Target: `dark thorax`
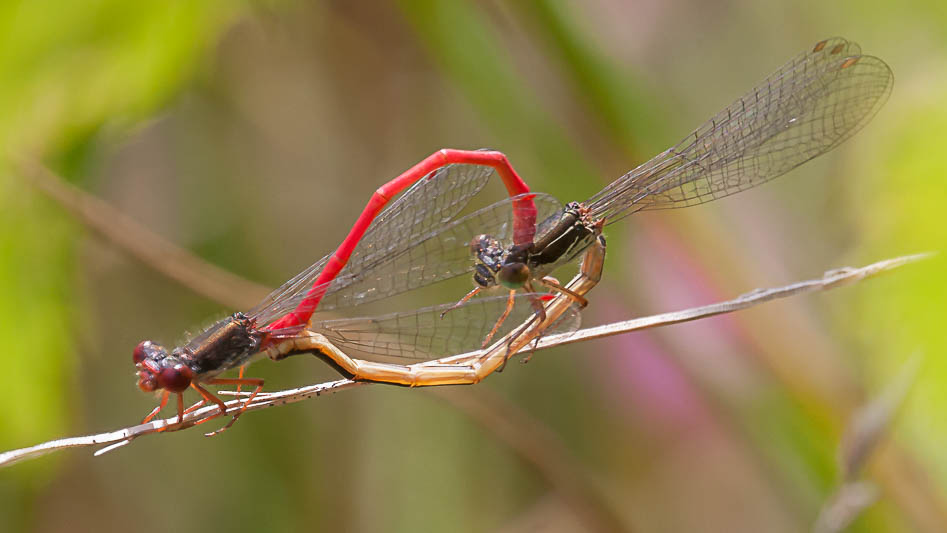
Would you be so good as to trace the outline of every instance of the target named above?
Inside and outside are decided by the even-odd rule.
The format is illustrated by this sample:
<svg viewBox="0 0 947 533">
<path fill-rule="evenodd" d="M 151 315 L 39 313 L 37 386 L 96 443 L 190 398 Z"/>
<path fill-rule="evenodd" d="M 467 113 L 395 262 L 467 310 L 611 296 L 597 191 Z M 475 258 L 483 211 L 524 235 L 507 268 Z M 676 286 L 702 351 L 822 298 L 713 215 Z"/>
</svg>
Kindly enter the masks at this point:
<svg viewBox="0 0 947 533">
<path fill-rule="evenodd" d="M 570 202 L 563 211 L 540 224 L 537 237 L 530 246 L 524 261 L 532 270 L 544 270 L 544 267 L 556 266 L 575 257 L 584 250 L 591 242 L 593 231 L 590 224 L 584 219 L 582 206 L 576 202 Z"/>
<path fill-rule="evenodd" d="M 242 313 L 236 313 L 213 325 L 181 347 L 175 349 L 172 354 L 188 364 L 197 376 L 202 377 L 212 376 L 238 365 L 247 360 L 260 350 L 262 335 L 254 326 L 253 320 Z"/>
</svg>

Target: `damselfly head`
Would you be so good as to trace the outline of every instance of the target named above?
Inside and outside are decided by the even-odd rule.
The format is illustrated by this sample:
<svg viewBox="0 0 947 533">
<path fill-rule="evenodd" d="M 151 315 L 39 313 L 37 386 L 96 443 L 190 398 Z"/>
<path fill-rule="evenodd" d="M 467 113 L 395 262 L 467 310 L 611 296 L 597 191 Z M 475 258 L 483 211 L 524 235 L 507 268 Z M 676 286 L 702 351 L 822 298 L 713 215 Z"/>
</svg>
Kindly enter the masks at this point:
<svg viewBox="0 0 947 533">
<path fill-rule="evenodd" d="M 193 378 L 193 371 L 178 358 L 168 354 L 167 350 L 159 344 L 146 340 L 138 344 L 133 351 L 133 359 L 137 369 L 138 385 L 141 390 L 147 392 L 163 389 L 172 392 L 181 392 L 189 387 Z"/>
</svg>

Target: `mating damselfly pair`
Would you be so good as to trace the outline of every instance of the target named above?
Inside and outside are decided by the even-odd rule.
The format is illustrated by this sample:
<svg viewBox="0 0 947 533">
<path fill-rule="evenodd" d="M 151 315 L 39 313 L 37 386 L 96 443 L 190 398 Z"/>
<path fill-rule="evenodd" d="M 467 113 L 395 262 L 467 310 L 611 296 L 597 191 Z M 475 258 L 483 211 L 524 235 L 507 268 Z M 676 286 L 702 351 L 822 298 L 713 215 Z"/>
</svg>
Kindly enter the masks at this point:
<svg viewBox="0 0 947 533">
<path fill-rule="evenodd" d="M 494 151 L 440 150 L 378 189 L 339 248 L 293 278 L 252 309 L 226 318 L 171 352 L 151 341 L 141 342 L 133 352 L 141 390 L 162 392 L 160 404 L 145 420 L 150 420 L 165 406 L 171 393 L 176 394 L 179 420 L 193 408 L 184 409 L 182 392 L 191 387 L 225 413 L 227 408 L 204 385 L 253 386 L 243 408 L 262 390 L 263 380 L 243 377 L 243 367 L 257 355 L 278 359 L 299 353 L 316 353 L 348 378 L 416 386 L 475 383 L 498 366 L 471 358 L 441 358 L 486 347 L 495 338 L 512 347 L 517 336 L 537 337 L 549 329 L 575 327 L 587 291 L 599 279 L 605 248 L 602 228 L 636 211 L 685 207 L 711 201 L 766 182 L 839 145 L 868 121 L 887 99 L 894 78 L 884 61 L 861 53 L 857 44 L 836 37 L 822 41 L 790 61 L 672 147 L 611 183 L 585 201 L 563 205 L 552 196 L 531 191 L 502 153 Z M 372 317 L 320 319 L 319 313 L 354 307 L 464 275 L 473 277 L 474 288 L 462 297 L 439 306 Z M 464 214 L 465 209 L 496 172 L 510 196 L 488 207 Z M 564 287 L 550 275 L 560 266 L 577 260 L 587 253 L 580 275 L 587 283 Z M 240 366 L 240 377 L 220 378 L 221 372 Z M 558 299 L 555 316 L 548 316 L 551 300 Z"/>
</svg>

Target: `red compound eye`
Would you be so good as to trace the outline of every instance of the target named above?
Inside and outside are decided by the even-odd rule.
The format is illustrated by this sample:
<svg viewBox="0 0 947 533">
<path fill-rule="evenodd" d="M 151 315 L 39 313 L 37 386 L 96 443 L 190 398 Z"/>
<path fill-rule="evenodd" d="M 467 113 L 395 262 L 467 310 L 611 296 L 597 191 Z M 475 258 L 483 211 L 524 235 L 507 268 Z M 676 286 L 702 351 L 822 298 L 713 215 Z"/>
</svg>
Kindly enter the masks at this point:
<svg viewBox="0 0 947 533">
<path fill-rule="evenodd" d="M 145 340 L 139 343 L 133 350 L 133 360 L 135 364 L 139 364 L 150 359 L 151 360 L 157 360 L 162 359 L 168 355 L 164 347 L 152 341 Z"/>
<path fill-rule="evenodd" d="M 189 387 L 193 376 L 191 369 L 182 363 L 178 363 L 172 367 L 163 368 L 158 375 L 157 380 L 160 387 L 171 392 L 181 392 Z"/>
<path fill-rule="evenodd" d="M 152 392 L 158 388 L 158 384 L 153 373 L 144 370 L 139 372 L 138 373 L 139 380 L 138 385 L 141 390 L 145 392 Z"/>
<path fill-rule="evenodd" d="M 147 352 L 146 348 L 152 343 L 149 341 L 142 341 L 134 348 L 133 353 L 133 360 L 135 364 L 141 363 L 147 356 Z"/>
</svg>

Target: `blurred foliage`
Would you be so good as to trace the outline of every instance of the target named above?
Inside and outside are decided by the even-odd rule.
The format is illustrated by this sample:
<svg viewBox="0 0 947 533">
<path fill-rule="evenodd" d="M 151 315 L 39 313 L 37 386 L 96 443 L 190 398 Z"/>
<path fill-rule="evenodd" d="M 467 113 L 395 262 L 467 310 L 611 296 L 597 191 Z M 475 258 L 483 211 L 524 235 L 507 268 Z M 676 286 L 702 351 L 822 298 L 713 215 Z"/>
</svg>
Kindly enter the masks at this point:
<svg viewBox="0 0 947 533">
<path fill-rule="evenodd" d="M 77 2 L 5 2 L 0 5 L 0 122 L 0 143 L 15 161 L 25 157 L 46 157 L 68 176 L 78 179 L 89 171 L 86 159 L 96 153 L 93 146 L 104 127 L 123 132 L 143 121 L 176 94 L 212 50 L 215 38 L 237 12 L 230 3 L 156 2 L 145 4 L 114 1 Z M 6 448 L 24 442 L 53 437 L 76 425 L 67 421 L 77 414 L 70 400 L 83 391 L 78 382 L 71 338 L 80 335 L 81 314 L 75 305 L 75 242 L 78 232 L 57 207 L 28 193 L 21 179 L 10 179 L 12 161 L 0 159 L 0 190 L 4 199 L 0 217 L 0 292 L 5 295 L 0 306 L 0 338 L 4 338 L 4 357 L 0 358 L 0 373 L 12 377 L 6 391 L 17 400 L 0 404 L 0 445 Z M 15 506 L 26 503 L 4 490 L 4 514 L 13 515 Z M 16 474 L 27 480 L 40 465 L 31 465 Z"/>
<path fill-rule="evenodd" d="M 835 153 L 766 188 L 718 204 L 680 213 L 641 215 L 609 231 L 608 277 L 584 316 L 589 323 L 678 308 L 816 274 L 824 269 L 925 250 L 942 255 L 869 283 L 713 320 L 544 354 L 478 386 L 492 388 L 555 433 L 608 495 L 602 503 L 638 531 L 796 531 L 809 526 L 837 480 L 836 444 L 850 414 L 915 351 L 927 355 L 915 391 L 866 477 L 882 488 L 883 499 L 852 526 L 855 531 L 943 530 L 947 463 L 939 449 L 947 431 L 938 413 L 947 405 L 944 334 L 947 151 L 947 50 L 939 1 L 877 6 L 859 3 L 535 2 L 410 1 L 362 3 L 98 2 L 0 3 L 0 140 L 12 158 L 36 155 L 61 173 L 210 260 L 275 285 L 334 245 L 355 211 L 382 181 L 440 146 L 502 149 L 534 188 L 578 200 L 675 141 L 792 55 L 823 37 L 843 34 L 889 62 L 897 78 L 891 101 L 865 130 Z M 501 439 L 448 404 L 414 391 L 378 387 L 247 417 L 225 436 L 207 440 L 191 434 L 161 435 L 95 461 L 82 452 L 22 464 L 0 475 L 0 529 L 183 529 L 507 530 L 591 528 Z M 143 336 L 172 336 L 218 309 L 85 235 L 58 207 L 30 190 L 5 159 L 0 162 L 0 335 L 8 401 L 0 406 L 0 444 L 7 448 L 125 425 L 148 411 L 150 400 L 133 389 L 128 351 Z M 273 386 L 291 386 L 331 376 L 308 360 L 252 367 Z"/>
<path fill-rule="evenodd" d="M 866 238 L 857 256 L 867 257 L 890 251 L 896 253 L 908 250 L 929 250 L 937 255 L 899 276 L 884 280 L 884 286 L 878 290 L 861 292 L 847 323 L 856 331 L 863 346 L 870 347 L 870 356 L 864 361 L 878 382 L 895 373 L 907 353 L 925 353 L 925 363 L 915 392 L 905 414 L 905 424 L 913 442 L 923 448 L 938 471 L 938 478 L 947 480 L 947 466 L 938 443 L 947 439 L 947 426 L 933 424 L 947 404 L 947 360 L 940 354 L 947 354 L 947 337 L 943 330 L 947 285 L 943 277 L 947 269 L 947 228 L 944 208 L 947 204 L 947 157 L 942 156 L 947 137 L 947 79 L 943 71 L 905 88 L 915 94 L 900 105 L 888 131 L 891 141 L 879 145 L 870 165 L 863 168 L 865 191 L 861 190 L 858 223 Z"/>
</svg>

